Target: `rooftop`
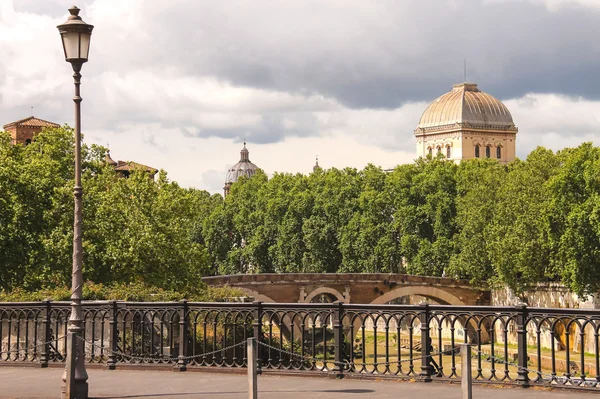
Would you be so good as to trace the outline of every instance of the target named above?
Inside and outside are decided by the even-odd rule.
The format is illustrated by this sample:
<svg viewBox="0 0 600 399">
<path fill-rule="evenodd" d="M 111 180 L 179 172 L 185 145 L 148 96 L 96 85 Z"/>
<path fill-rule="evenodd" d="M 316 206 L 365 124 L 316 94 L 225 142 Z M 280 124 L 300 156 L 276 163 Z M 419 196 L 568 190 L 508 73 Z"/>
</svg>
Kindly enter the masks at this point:
<svg viewBox="0 0 600 399">
<path fill-rule="evenodd" d="M 7 124 L 3 126 L 4 130 L 16 127 L 52 127 L 57 128 L 61 126 L 55 123 L 37 118 L 33 116 L 29 116 L 31 117 L 26 118 L 13 122 Z"/>
<path fill-rule="evenodd" d="M 457 125 L 475 128 L 517 130 L 509 110 L 502 102 L 491 95 L 479 90 L 476 83 L 462 83 L 454 85 L 451 91 L 440 96 L 429 105 L 422 115 L 416 132 Z"/>
</svg>

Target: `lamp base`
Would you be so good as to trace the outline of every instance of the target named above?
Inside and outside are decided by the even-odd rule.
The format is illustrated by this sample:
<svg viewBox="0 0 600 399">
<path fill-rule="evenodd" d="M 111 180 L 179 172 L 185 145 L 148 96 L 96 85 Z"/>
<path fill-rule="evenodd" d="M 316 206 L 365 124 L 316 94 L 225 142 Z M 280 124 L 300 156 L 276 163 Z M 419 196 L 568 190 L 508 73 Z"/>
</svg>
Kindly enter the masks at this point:
<svg viewBox="0 0 600 399">
<path fill-rule="evenodd" d="M 88 383 L 85 381 L 77 381 L 73 384 L 72 391 L 69 398 L 66 392 L 66 386 L 63 385 L 61 388 L 61 399 L 88 399 Z"/>
<path fill-rule="evenodd" d="M 79 338 L 80 334 L 80 330 L 73 329 L 67 332 L 67 353 L 66 366 L 62 378 L 63 383 L 61 389 L 61 399 L 88 399 L 88 376 L 85 367 L 84 342 Z"/>
</svg>

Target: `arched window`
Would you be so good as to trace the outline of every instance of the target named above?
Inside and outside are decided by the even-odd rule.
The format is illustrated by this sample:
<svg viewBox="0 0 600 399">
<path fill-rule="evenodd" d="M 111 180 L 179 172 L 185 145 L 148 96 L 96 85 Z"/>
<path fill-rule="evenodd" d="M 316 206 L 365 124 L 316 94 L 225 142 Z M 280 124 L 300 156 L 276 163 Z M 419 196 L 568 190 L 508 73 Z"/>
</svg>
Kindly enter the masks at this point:
<svg viewBox="0 0 600 399">
<path fill-rule="evenodd" d="M 428 150 L 428 155 L 431 156 L 432 156 L 432 150 L 431 146 Z"/>
<path fill-rule="evenodd" d="M 497 159 L 501 159 L 501 148 L 502 147 L 498 146 L 496 148 L 496 155 Z"/>
<path fill-rule="evenodd" d="M 442 148 L 438 146 L 437 149 L 437 155 L 441 154 L 442 153 L 441 149 Z"/>
<path fill-rule="evenodd" d="M 475 157 L 478 158 L 480 157 L 480 147 L 481 146 L 477 145 L 475 147 Z"/>
<path fill-rule="evenodd" d="M 27 139 L 25 142 L 25 145 L 27 145 L 31 144 L 32 140 L 31 142 L 31 139 Z"/>
<path fill-rule="evenodd" d="M 486 158 L 490 158 L 491 154 L 491 148 L 488 144 L 488 146 L 486 146 Z"/>
<path fill-rule="evenodd" d="M 452 147 L 448 146 L 446 148 L 446 156 L 447 158 L 451 158 L 451 148 Z"/>
</svg>

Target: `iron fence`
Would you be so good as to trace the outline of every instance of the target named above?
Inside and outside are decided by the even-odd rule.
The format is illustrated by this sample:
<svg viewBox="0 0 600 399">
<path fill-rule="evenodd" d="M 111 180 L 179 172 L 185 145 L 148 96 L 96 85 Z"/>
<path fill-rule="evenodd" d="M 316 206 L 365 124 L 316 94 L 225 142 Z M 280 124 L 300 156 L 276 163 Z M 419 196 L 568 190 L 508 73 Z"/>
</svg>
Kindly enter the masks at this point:
<svg viewBox="0 0 600 399">
<path fill-rule="evenodd" d="M 443 380 L 460 380 L 460 357 L 457 350 L 459 343 L 470 343 L 474 348 L 473 380 L 481 382 L 567 387 L 600 390 L 600 355 L 599 344 L 600 310 L 530 308 L 525 306 L 501 307 L 422 305 L 363 305 L 336 303 L 297 304 L 247 303 L 194 303 L 185 301 L 162 303 L 95 301 L 84 303 L 84 337 L 87 362 L 112 369 L 125 365 L 141 365 L 185 369 L 200 367 L 242 368 L 247 366 L 246 338 L 256 337 L 258 366 L 263 370 L 282 370 L 304 372 L 327 372 L 338 376 L 353 375 L 414 379 L 422 381 Z M 70 310 L 69 302 L 0 303 L 0 365 L 38 365 L 42 368 L 66 360 L 65 338 Z"/>
</svg>

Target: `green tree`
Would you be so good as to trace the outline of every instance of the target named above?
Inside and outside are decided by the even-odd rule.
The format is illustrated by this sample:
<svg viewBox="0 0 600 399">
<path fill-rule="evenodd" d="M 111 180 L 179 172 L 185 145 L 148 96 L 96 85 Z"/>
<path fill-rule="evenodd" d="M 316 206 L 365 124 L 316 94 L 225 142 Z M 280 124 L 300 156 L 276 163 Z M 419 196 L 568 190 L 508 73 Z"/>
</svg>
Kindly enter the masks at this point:
<svg viewBox="0 0 600 399">
<path fill-rule="evenodd" d="M 394 205 L 393 222 L 400 244 L 400 252 L 404 260 L 404 268 L 409 274 L 440 276 L 448 265 L 450 258 L 455 251 L 453 239 L 456 229 L 455 223 L 456 211 L 455 199 L 456 195 L 456 174 L 457 166 L 452 162 L 438 158 L 434 159 L 421 159 L 412 164 L 398 166 L 389 176 L 389 191 Z"/>
<path fill-rule="evenodd" d="M 600 288 L 600 149 L 589 143 L 585 143 L 576 148 L 562 151 L 557 155 L 561 163 L 561 167 L 548 183 L 548 192 L 550 196 L 549 233 L 552 246 L 552 271 L 561 277 L 564 284 L 581 296 L 597 293 Z"/>
<path fill-rule="evenodd" d="M 456 225 L 457 233 L 454 238 L 456 250 L 449 263 L 448 275 L 457 278 L 468 278 L 475 282 L 487 281 L 494 273 L 488 249 L 489 229 L 493 219 L 498 199 L 498 189 L 507 176 L 507 168 L 499 164 L 496 160 L 486 159 L 462 161 L 457 170 Z"/>
<path fill-rule="evenodd" d="M 382 169 L 369 164 L 360 174 L 363 185 L 358 200 L 358 209 L 352 216 L 348 224 L 342 227 L 340 246 L 343 258 L 343 263 L 340 271 L 349 272 L 397 272 L 400 261 L 400 248 L 398 238 L 393 226 L 393 207 L 389 192 L 386 188 L 386 174 Z"/>
<path fill-rule="evenodd" d="M 546 183 L 556 173 L 559 166 L 559 160 L 552 151 L 539 147 L 530 154 L 525 161 L 515 161 L 509 165 L 508 173 L 497 191 L 497 200 L 493 218 L 489 230 L 488 241 L 489 255 L 495 275 L 494 281 L 508 286 L 517 292 L 521 292 L 536 282 L 541 281 L 552 275 L 549 266 L 551 249 L 548 238 L 548 218 L 550 193 Z"/>
<path fill-rule="evenodd" d="M 353 216 L 358 210 L 358 198 L 361 192 L 362 180 L 361 176 L 356 169 L 351 168 L 339 169 L 334 168 L 324 171 L 317 171 L 311 174 L 309 180 L 309 188 L 314 194 L 314 205 L 310 217 L 304 220 L 302 228 L 306 250 L 303 260 L 304 270 L 312 272 L 337 272 L 342 263 L 342 253 L 340 247 L 340 240 L 343 228 L 347 225 Z"/>
<path fill-rule="evenodd" d="M 205 192 L 192 189 L 184 189 L 167 179 L 166 173 L 161 172 L 156 183 L 143 171 L 136 171 L 127 179 L 118 177 L 112 168 L 105 164 L 106 148 L 83 145 L 84 229 L 83 239 L 84 253 L 84 278 L 100 283 L 137 282 L 164 288 L 181 290 L 191 286 L 198 286 L 200 277 L 208 271 L 208 252 L 197 236 L 197 226 L 212 208 L 214 200 Z M 18 286 L 27 289 L 36 289 L 46 286 L 66 286 L 70 280 L 72 252 L 74 149 L 73 132 L 69 127 L 43 130 L 29 146 L 11 145 L 5 132 L 0 135 L 0 245 L 1 278 L 0 288 L 7 289 Z"/>
</svg>

